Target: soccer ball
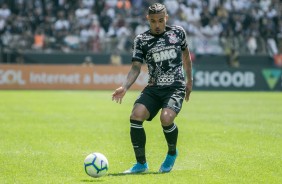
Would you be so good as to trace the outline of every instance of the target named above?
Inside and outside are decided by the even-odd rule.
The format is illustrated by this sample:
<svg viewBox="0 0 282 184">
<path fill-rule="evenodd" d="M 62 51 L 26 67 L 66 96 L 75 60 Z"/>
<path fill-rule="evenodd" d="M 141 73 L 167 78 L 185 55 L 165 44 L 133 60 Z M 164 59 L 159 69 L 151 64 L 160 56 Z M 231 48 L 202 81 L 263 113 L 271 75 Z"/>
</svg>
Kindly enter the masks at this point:
<svg viewBox="0 0 282 184">
<path fill-rule="evenodd" d="M 103 176 L 108 172 L 109 164 L 107 159 L 103 154 L 95 152 L 96 153 L 92 153 L 87 156 L 84 161 L 84 165 L 85 171 L 89 176 L 97 178 Z"/>
</svg>

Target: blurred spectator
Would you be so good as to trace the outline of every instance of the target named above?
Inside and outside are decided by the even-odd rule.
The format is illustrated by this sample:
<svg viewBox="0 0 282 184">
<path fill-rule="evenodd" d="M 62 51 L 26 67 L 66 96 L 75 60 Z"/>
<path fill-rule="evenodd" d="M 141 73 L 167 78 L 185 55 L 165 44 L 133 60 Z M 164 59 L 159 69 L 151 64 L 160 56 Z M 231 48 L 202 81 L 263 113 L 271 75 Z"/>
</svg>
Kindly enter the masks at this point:
<svg viewBox="0 0 282 184">
<path fill-rule="evenodd" d="M 54 24 L 54 34 L 56 38 L 56 40 L 57 48 L 60 50 L 68 51 L 65 49 L 67 49 L 64 44 L 64 39 L 69 33 L 70 27 L 70 23 L 68 19 L 66 19 L 64 11 L 59 11 L 58 14 L 58 19 Z"/>
<path fill-rule="evenodd" d="M 32 44 L 33 49 L 40 49 L 40 50 L 44 48 L 45 39 L 45 35 L 43 31 L 42 30 L 38 28 L 35 33 L 34 35 L 34 39 L 33 46 Z"/>
<path fill-rule="evenodd" d="M 209 22 L 206 26 L 202 26 L 201 31 L 201 32 L 206 38 L 215 39 L 217 40 L 219 37 L 219 36 L 223 30 L 222 25 L 218 22 L 217 18 L 214 18 L 209 21 Z"/>
<path fill-rule="evenodd" d="M 81 27 L 90 25 L 91 21 L 91 18 L 94 16 L 98 16 L 94 14 L 93 14 L 89 8 L 85 7 L 85 6 L 82 1 L 79 2 L 79 6 L 75 11 L 75 18 L 79 27 L 81 26 L 83 26 Z"/>
<path fill-rule="evenodd" d="M 95 0 L 94 6 L 93 7 L 93 11 L 100 17 L 102 12 L 103 12 L 106 6 L 106 4 L 105 0 Z"/>
<path fill-rule="evenodd" d="M 278 21 L 277 30 L 277 38 L 279 44 L 280 42 L 279 46 L 280 44 L 282 47 L 282 41 L 281 43 L 282 39 L 282 19 Z"/>
<path fill-rule="evenodd" d="M 221 22 L 222 25 L 224 29 L 226 29 L 228 25 L 229 12 L 225 8 L 222 4 L 218 4 L 220 5 L 216 8 L 215 13 L 217 17 L 219 22 Z"/>
<path fill-rule="evenodd" d="M 166 7 L 170 7 L 168 8 L 167 9 L 168 13 L 171 17 L 176 15 L 179 8 L 179 4 L 177 0 L 165 0 L 164 3 L 166 6 Z"/>
<path fill-rule="evenodd" d="M 117 4 L 117 0 L 106 0 L 106 5 L 109 7 L 115 7 Z"/>
<path fill-rule="evenodd" d="M 218 6 L 219 8 L 220 5 L 220 0 L 209 0 L 208 7 L 209 12 L 214 13 Z"/>
<path fill-rule="evenodd" d="M 0 33 L 1 35 L 4 31 L 6 26 L 6 22 L 4 18 L 0 17 Z"/>
<path fill-rule="evenodd" d="M 267 38 L 267 45 L 270 57 L 271 56 L 278 54 L 278 48 L 275 40 L 273 39 L 275 38 Z"/>
<path fill-rule="evenodd" d="M 147 25 L 146 21 L 143 20 L 136 28 L 135 31 L 135 35 L 141 34 L 142 33 L 148 30 L 149 30 L 149 26 Z"/>
<path fill-rule="evenodd" d="M 6 20 L 11 14 L 11 10 L 8 8 L 7 4 L 4 3 L 4 5 L 3 3 L 0 9 L 0 17 Z"/>
<path fill-rule="evenodd" d="M 231 51 L 229 55 L 227 55 L 228 57 L 228 62 L 230 63 L 228 63 L 231 67 L 236 68 L 238 68 L 240 66 L 239 59 L 239 54 L 237 50 L 233 49 L 231 49 Z"/>
<path fill-rule="evenodd" d="M 114 51 L 111 55 L 110 58 L 110 64 L 117 66 L 122 65 L 122 58 L 119 51 L 117 49 L 115 50 Z"/>
<path fill-rule="evenodd" d="M 85 5 L 83 6 L 89 9 L 92 9 L 93 5 L 94 7 L 95 0 L 86 0 L 82 0 L 82 4 Z M 99 0 L 96 0 L 97 1 Z"/>
<path fill-rule="evenodd" d="M 85 25 L 85 26 L 81 28 L 80 33 L 80 39 L 82 47 L 82 51 L 83 49 L 84 51 L 88 49 L 87 47 L 89 39 L 94 35 L 94 31 L 92 30 L 90 25 Z"/>
<path fill-rule="evenodd" d="M 234 35 L 232 30 L 230 28 L 227 30 L 222 32 L 220 36 L 220 44 L 223 49 L 224 47 L 223 53 L 227 56 L 228 60 L 228 64 L 231 66 L 233 65 L 234 61 L 238 60 L 237 55 L 238 57 L 239 52 L 238 51 L 240 46 L 238 40 Z"/>
<path fill-rule="evenodd" d="M 192 5 L 187 7 L 183 5 L 182 7 L 181 5 L 182 10 L 183 10 L 186 17 L 184 18 L 186 19 L 188 23 L 194 23 L 199 22 L 201 18 L 200 16 L 201 12 L 200 8 L 197 7 L 196 4 L 190 4 Z"/>
<path fill-rule="evenodd" d="M 101 26 L 104 30 L 107 34 L 112 23 L 113 22 L 111 17 L 108 15 L 106 10 L 103 10 L 101 13 L 99 20 Z"/>
<path fill-rule="evenodd" d="M 55 21 L 54 27 L 56 31 L 61 31 L 65 30 L 68 31 L 70 27 L 70 23 L 68 19 L 66 19 L 65 14 L 63 11 L 59 11 L 58 13 L 58 17 L 57 21 Z"/>
<path fill-rule="evenodd" d="M 258 45 L 257 47 L 257 42 L 255 37 L 253 37 L 255 36 L 251 34 L 248 39 L 247 42 L 247 46 L 249 51 L 251 55 L 254 55 L 256 53 L 257 49 Z"/>
<path fill-rule="evenodd" d="M 22 53 L 21 53 L 17 54 L 17 55 L 15 59 L 16 64 L 24 64 L 25 62 L 25 61 L 24 57 Z"/>
<path fill-rule="evenodd" d="M 201 8 L 203 6 L 208 5 L 203 3 L 206 1 L 200 0 L 185 0 L 183 1 L 187 3 L 185 3 L 187 7 L 188 6 L 191 7 L 189 6 L 194 6 L 198 8 Z"/>
<path fill-rule="evenodd" d="M 223 52 L 221 47 L 220 46 L 220 35 L 222 31 L 223 31 L 222 26 L 217 20 L 218 19 L 214 18 L 213 19 L 209 21 L 209 24 L 200 28 L 201 38 L 198 42 L 199 46 L 200 46 L 196 52 L 203 54 L 207 53 L 210 54 L 219 54 Z"/>
<path fill-rule="evenodd" d="M 275 66 L 280 67 L 282 67 L 282 54 L 277 54 L 275 55 L 274 56 L 274 60 Z"/>
<path fill-rule="evenodd" d="M 94 64 L 91 56 L 86 56 L 84 59 L 83 64 L 82 62 L 82 66 L 90 67 L 94 66 Z"/>
<path fill-rule="evenodd" d="M 122 26 L 118 28 L 116 35 L 118 39 L 117 48 L 122 52 L 127 51 L 125 50 L 126 44 L 127 42 L 130 37 L 131 33 L 131 30 L 130 30 L 128 25 L 124 25 L 126 26 Z"/>
<path fill-rule="evenodd" d="M 148 29 L 147 23 L 144 19 L 146 15 L 146 10 L 149 5 L 153 3 L 158 2 L 166 4 L 169 15 L 169 24 L 182 26 L 187 32 L 191 50 L 195 51 L 195 54 L 230 54 L 232 49 L 241 54 L 253 54 L 260 53 L 274 55 L 281 53 L 282 45 L 282 5 L 281 0 L 53 0 L 55 1 L 47 0 L 4 0 L 0 2 L 0 34 L 3 45 L 3 47 L 13 49 L 21 49 L 28 50 L 33 49 L 47 51 L 77 51 L 104 52 L 108 53 L 117 48 L 123 53 L 130 51 L 130 45 L 134 36 Z M 42 44 L 43 36 L 45 42 Z M 231 48 L 227 45 L 233 45 Z"/>
<path fill-rule="evenodd" d="M 267 12 L 269 8 L 269 7 L 271 4 L 271 0 L 262 0 L 258 1 L 261 2 L 259 4 L 261 9 L 265 12 Z"/>
<path fill-rule="evenodd" d="M 92 21 L 91 28 L 94 34 L 93 35 L 91 38 L 91 45 L 90 43 L 91 47 L 90 50 L 96 53 L 101 52 L 102 50 L 103 44 L 103 40 L 105 36 L 105 32 L 103 28 L 102 26 L 101 28 L 99 21 L 96 19 L 95 19 Z"/>
<path fill-rule="evenodd" d="M 69 34 L 71 35 L 67 35 L 64 39 L 64 44 L 73 51 L 77 51 L 81 50 L 80 40 L 80 36 L 79 38 L 78 34 Z"/>
<path fill-rule="evenodd" d="M 116 6 L 117 9 L 116 10 L 118 14 L 120 14 L 125 17 L 130 16 L 131 12 L 131 4 L 130 0 L 118 0 Z"/>
<path fill-rule="evenodd" d="M 202 26 L 204 27 L 208 25 L 210 21 L 213 17 L 213 14 L 209 11 L 208 6 L 205 6 L 204 5 L 203 10 L 200 15 L 201 19 L 200 18 L 201 26 Z"/>
</svg>

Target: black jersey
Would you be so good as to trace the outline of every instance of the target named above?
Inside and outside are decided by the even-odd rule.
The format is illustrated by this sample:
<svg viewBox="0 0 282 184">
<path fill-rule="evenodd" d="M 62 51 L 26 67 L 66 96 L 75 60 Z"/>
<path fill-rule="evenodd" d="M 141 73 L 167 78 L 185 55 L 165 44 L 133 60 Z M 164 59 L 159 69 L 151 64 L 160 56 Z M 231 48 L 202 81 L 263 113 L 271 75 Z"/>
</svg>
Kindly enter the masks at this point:
<svg viewBox="0 0 282 184">
<path fill-rule="evenodd" d="M 149 76 L 148 85 L 153 86 L 185 86 L 185 81 L 183 68 L 182 61 L 182 51 L 187 48 L 186 36 L 185 32 L 183 28 L 179 26 L 167 26 L 164 33 L 157 35 L 153 35 L 149 30 L 143 33 L 138 35 L 134 40 L 132 61 L 138 61 L 142 63 L 145 62 L 148 67 Z"/>
</svg>

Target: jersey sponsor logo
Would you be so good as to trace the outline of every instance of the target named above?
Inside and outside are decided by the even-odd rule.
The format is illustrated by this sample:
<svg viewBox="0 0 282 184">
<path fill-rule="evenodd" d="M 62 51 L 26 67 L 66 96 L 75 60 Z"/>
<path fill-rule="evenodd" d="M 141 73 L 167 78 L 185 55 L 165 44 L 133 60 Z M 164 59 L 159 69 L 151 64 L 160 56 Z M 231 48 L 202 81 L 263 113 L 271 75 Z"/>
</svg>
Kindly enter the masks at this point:
<svg viewBox="0 0 282 184">
<path fill-rule="evenodd" d="M 154 38 L 153 36 L 144 34 L 141 36 L 140 35 L 141 39 L 142 40 L 146 41 Z"/>
<path fill-rule="evenodd" d="M 174 79 L 174 75 L 168 75 L 164 74 L 164 75 L 159 76 L 157 80 L 157 85 L 171 85 L 175 80 Z"/>
<path fill-rule="evenodd" d="M 171 59 L 175 59 L 177 57 L 177 53 L 176 53 L 175 49 L 170 49 L 168 50 L 163 50 L 159 52 L 153 53 L 153 57 L 155 62 L 159 62 Z"/>
<path fill-rule="evenodd" d="M 175 45 L 168 45 L 167 47 L 167 45 L 163 47 L 152 47 L 154 48 L 150 49 L 150 52 L 155 53 L 166 50 L 175 49 Z"/>
</svg>

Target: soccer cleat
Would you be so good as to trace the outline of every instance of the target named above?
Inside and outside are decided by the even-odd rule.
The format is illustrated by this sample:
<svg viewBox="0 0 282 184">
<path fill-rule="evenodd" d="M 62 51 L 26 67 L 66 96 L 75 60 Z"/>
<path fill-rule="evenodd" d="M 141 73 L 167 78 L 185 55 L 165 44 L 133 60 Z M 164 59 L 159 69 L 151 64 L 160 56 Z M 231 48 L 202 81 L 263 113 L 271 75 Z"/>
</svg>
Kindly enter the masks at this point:
<svg viewBox="0 0 282 184">
<path fill-rule="evenodd" d="M 159 170 L 159 172 L 164 173 L 170 172 L 172 169 L 174 165 L 176 159 L 178 155 L 178 151 L 176 149 L 176 154 L 172 156 L 168 154 L 167 155 Z"/>
<path fill-rule="evenodd" d="M 129 174 L 142 173 L 147 171 L 148 169 L 148 165 L 147 163 L 143 164 L 142 164 L 138 162 L 137 163 L 133 165 L 133 167 L 123 172 L 125 174 Z"/>
</svg>

